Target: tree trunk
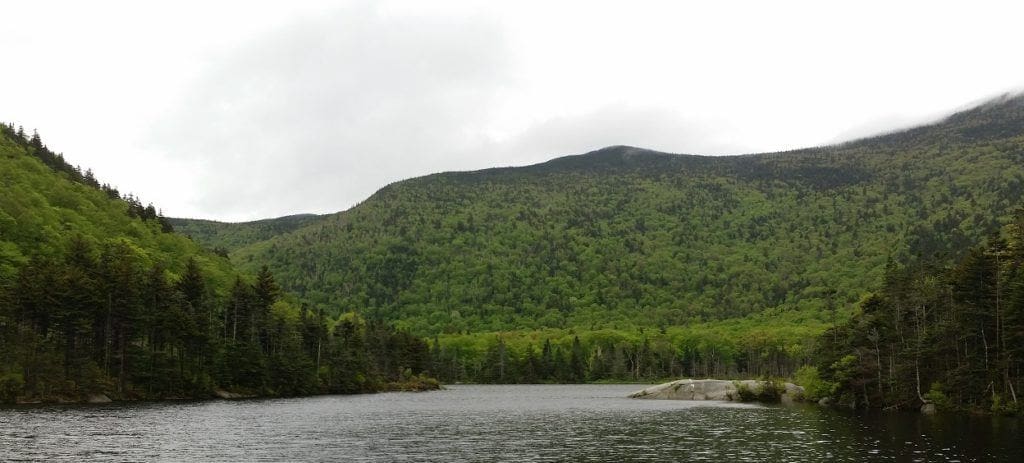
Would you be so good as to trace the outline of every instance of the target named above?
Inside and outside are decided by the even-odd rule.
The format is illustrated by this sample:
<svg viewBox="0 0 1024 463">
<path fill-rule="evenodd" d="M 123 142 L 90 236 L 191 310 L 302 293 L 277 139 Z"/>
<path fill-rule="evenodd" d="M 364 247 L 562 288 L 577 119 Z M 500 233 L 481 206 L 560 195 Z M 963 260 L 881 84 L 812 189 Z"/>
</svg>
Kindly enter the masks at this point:
<svg viewBox="0 0 1024 463">
<path fill-rule="evenodd" d="M 917 359 L 915 359 L 915 366 L 916 388 L 917 396 L 922 403 L 926 402 L 921 392 L 921 387 L 920 378 L 919 367 Z"/>
</svg>

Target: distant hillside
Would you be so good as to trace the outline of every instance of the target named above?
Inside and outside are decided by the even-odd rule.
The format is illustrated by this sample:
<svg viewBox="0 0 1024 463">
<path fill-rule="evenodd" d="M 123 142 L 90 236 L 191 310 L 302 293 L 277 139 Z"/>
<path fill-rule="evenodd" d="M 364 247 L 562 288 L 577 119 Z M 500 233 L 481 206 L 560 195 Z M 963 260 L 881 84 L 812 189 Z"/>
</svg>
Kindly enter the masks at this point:
<svg viewBox="0 0 1024 463">
<path fill-rule="evenodd" d="M 239 223 L 228 223 L 198 219 L 171 218 L 167 219 L 176 231 L 192 238 L 210 249 L 227 252 L 295 230 L 313 221 L 320 216 L 312 214 L 298 214 L 278 218 Z"/>
<path fill-rule="evenodd" d="M 232 251 L 232 260 L 245 268 L 267 262 L 283 284 L 314 307 L 351 309 L 404 324 L 422 334 L 543 328 L 668 326 L 762 314 L 798 314 L 797 319 L 831 320 L 848 312 L 859 299 L 880 285 L 887 262 L 929 258 L 950 259 L 996 230 L 1021 203 L 1024 181 L 1024 98 L 1006 97 L 954 115 L 934 125 L 838 145 L 779 153 L 722 157 L 675 155 L 619 146 L 526 167 L 437 174 L 391 184 L 352 210 L 311 219 L 300 228 Z"/>
</svg>

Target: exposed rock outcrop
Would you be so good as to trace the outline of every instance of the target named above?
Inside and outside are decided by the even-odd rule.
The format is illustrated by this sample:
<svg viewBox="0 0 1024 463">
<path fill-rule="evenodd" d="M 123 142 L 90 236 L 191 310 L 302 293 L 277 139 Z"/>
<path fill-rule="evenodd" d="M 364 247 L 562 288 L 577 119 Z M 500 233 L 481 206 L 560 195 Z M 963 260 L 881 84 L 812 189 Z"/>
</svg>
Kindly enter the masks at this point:
<svg viewBox="0 0 1024 463">
<path fill-rule="evenodd" d="M 740 388 L 755 392 L 761 391 L 767 381 L 753 380 L 746 380 L 738 381 L 707 379 L 700 380 L 688 379 L 684 379 L 649 387 L 628 395 L 632 398 L 680 400 L 700 400 L 737 401 L 741 400 Z M 784 389 L 779 400 L 789 402 L 804 394 L 804 388 L 791 383 L 784 383 Z"/>
<path fill-rule="evenodd" d="M 113 401 L 106 395 L 102 393 L 98 393 L 96 394 L 89 394 L 86 399 L 86 402 L 95 404 L 102 403 L 109 403 Z"/>
</svg>

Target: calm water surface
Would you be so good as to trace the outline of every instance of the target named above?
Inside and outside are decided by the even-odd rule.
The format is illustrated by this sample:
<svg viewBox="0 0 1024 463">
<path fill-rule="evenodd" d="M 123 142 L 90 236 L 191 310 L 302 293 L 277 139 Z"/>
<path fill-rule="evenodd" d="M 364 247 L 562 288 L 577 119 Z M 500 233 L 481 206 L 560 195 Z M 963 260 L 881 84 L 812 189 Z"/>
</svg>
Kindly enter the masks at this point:
<svg viewBox="0 0 1024 463">
<path fill-rule="evenodd" d="M 1018 420 L 981 417 L 924 417 L 917 414 L 856 415 L 810 407 L 782 407 L 706 402 L 635 400 L 623 396 L 641 387 L 633 385 L 541 385 L 533 386 L 450 386 L 446 391 L 264 400 L 148 403 L 0 409 L 0 460 L 47 460 L 180 461 L 208 460 L 255 461 L 663 461 L 1024 461 L 1024 428 Z"/>
</svg>

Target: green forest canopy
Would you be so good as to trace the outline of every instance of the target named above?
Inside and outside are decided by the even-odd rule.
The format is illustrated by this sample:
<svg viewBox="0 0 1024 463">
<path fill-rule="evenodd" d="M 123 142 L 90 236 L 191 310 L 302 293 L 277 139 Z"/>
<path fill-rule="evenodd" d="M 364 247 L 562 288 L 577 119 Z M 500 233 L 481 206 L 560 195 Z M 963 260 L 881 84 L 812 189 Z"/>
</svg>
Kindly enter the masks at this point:
<svg viewBox="0 0 1024 463">
<path fill-rule="evenodd" d="M 448 381 L 513 382 L 652 379 L 683 376 L 786 376 L 809 364 L 829 390 L 853 402 L 898 405 L 907 401 L 907 364 L 949 367 L 904 340 L 883 350 L 900 370 L 877 375 L 855 326 L 892 288 L 893 269 L 937 268 L 934 278 L 1009 221 L 1021 203 L 1024 156 L 1024 98 L 999 99 L 933 125 L 836 146 L 770 154 L 727 157 L 680 156 L 617 146 L 532 166 L 434 175 L 391 184 L 350 211 L 323 216 L 302 215 L 243 224 L 163 218 L 158 210 L 95 180 L 47 149 L 37 137 L 26 137 L 6 125 L 0 143 L 1 180 L 10 193 L 0 200 L 0 313 L 4 330 L 0 352 L 10 360 L 0 372 L 0 392 L 40 397 L 112 390 L 123 396 L 201 395 L 216 386 L 273 394 L 369 390 L 426 370 Z M 1019 364 L 1008 347 L 983 372 L 1003 398 L 1020 382 Z M 1010 326 L 985 317 L 968 344 L 983 341 Z M 999 401 L 957 391 L 952 400 L 974 408 Z M 934 377 L 940 388 L 967 380 L 960 374 Z M 946 331 L 914 332 L 918 344 Z M 999 274 L 1012 287 L 1017 274 L 1004 269 Z M 894 332 L 881 329 L 869 344 Z M 832 328 L 832 342 L 816 336 Z M 930 315 L 960 313 L 954 306 Z M 193 236 L 206 250 L 171 229 Z M 875 383 L 892 388 L 868 391 Z M 1012 329 L 998 339 L 1014 339 Z M 394 332 L 389 322 L 409 332 Z"/>
<path fill-rule="evenodd" d="M 358 316 L 325 317 L 322 311 L 307 310 L 278 286 L 272 274 L 263 266 L 251 277 L 234 269 L 230 262 L 176 233 L 157 209 L 96 180 L 91 171 L 82 172 L 46 147 L 37 133 L 29 136 L 9 125 L 0 125 L 0 291 L 0 402 L 75 400 L 102 393 L 118 399 L 208 397 L 219 387 L 257 395 L 289 395 L 325 392 L 357 392 L 377 390 L 392 382 L 407 384 L 427 368 L 427 343 L 382 323 L 367 323 Z"/>
<path fill-rule="evenodd" d="M 393 321 L 422 335 L 547 329 L 597 330 L 679 326 L 754 316 L 767 320 L 778 318 L 819 325 L 847 317 L 856 303 L 880 285 L 887 262 L 906 262 L 938 256 L 949 261 L 998 228 L 1019 204 L 1024 186 L 1024 98 L 1002 98 L 929 126 L 833 146 L 770 154 L 714 157 L 673 155 L 626 147 L 614 147 L 526 167 L 431 175 L 391 184 L 349 211 L 317 217 L 261 241 L 225 239 L 234 233 L 251 238 L 250 224 L 193 224 L 177 220 L 175 225 L 200 241 L 227 248 L 234 263 L 250 270 L 267 263 L 282 283 L 308 305 L 329 310 L 355 310 L 370 317 Z"/>
<path fill-rule="evenodd" d="M 263 261 L 309 306 L 359 311 L 372 319 L 390 320 L 432 339 L 432 372 L 447 381 L 523 382 L 597 380 L 646 380 L 683 376 L 791 376 L 802 365 L 815 365 L 836 394 L 849 393 L 850 382 L 822 359 L 844 350 L 840 335 L 829 341 L 817 335 L 860 315 L 893 268 L 951 265 L 1007 222 L 1021 203 L 1024 169 L 1024 97 L 1001 98 L 928 126 L 833 146 L 782 153 L 726 157 L 679 156 L 627 147 L 614 147 L 526 167 L 431 175 L 391 184 L 349 211 L 310 218 L 298 228 L 286 223 L 274 237 L 252 241 L 254 224 L 173 223 L 199 241 L 226 247 L 233 261 L 247 269 Z M 874 397 L 859 390 L 861 404 L 907 405 L 903 397 Z M 906 390 L 906 369 L 881 379 Z M 955 399 L 973 407 L 993 400 L 960 394 Z M 909 350 L 890 349 L 890 358 L 905 367 Z M 265 232 L 273 218 L 254 227 Z"/>
</svg>

